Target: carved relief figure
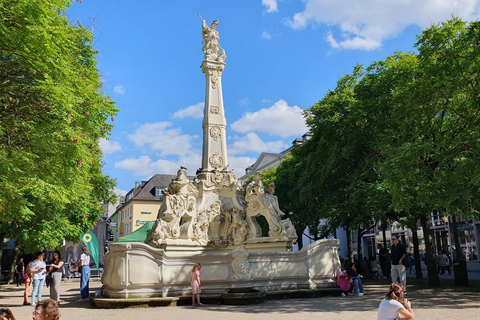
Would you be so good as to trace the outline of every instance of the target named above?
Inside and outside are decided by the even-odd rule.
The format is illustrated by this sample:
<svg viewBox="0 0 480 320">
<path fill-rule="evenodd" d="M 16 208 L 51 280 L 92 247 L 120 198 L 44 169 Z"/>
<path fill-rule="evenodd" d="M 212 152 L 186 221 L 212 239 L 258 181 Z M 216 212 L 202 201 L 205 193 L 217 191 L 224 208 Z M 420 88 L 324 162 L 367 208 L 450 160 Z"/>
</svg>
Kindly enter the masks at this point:
<svg viewBox="0 0 480 320">
<path fill-rule="evenodd" d="M 232 264 L 232 268 L 234 272 L 234 278 L 238 280 L 248 280 L 250 277 L 249 267 L 250 267 L 248 259 L 248 253 L 247 249 L 243 246 L 241 246 L 232 251 L 232 257 L 233 259 Z"/>
<path fill-rule="evenodd" d="M 164 239 L 176 239 L 180 237 L 181 227 L 181 223 L 187 223 L 189 224 L 196 213 L 196 199 L 198 196 L 198 191 L 193 182 L 188 179 L 186 168 L 182 168 L 178 171 L 176 180 L 172 181 L 168 188 L 168 192 L 159 210 L 156 222 L 150 231 L 147 237 L 147 243 L 151 243 L 157 245 Z"/>
<path fill-rule="evenodd" d="M 263 215 L 267 220 L 269 227 L 269 236 L 277 236 L 282 234 L 282 227 L 278 221 L 283 213 L 280 209 L 278 213 L 273 207 L 272 202 L 274 203 L 273 196 L 276 200 L 276 196 L 265 194 L 264 186 L 260 180 L 261 176 L 261 172 L 256 172 L 254 175 L 254 180 L 246 186 L 245 199 L 248 205 L 247 208 L 247 217 L 252 218 L 251 225 L 252 232 L 251 236 L 255 235 L 258 236 L 259 232 L 259 227 L 255 220 L 255 216 Z M 278 206 L 278 199 L 277 204 Z"/>
<path fill-rule="evenodd" d="M 220 138 L 222 134 L 221 129 L 221 128 L 217 126 L 213 126 L 212 128 L 211 126 L 210 133 L 211 137 L 216 141 Z"/>
<path fill-rule="evenodd" d="M 224 161 L 222 157 L 221 158 L 217 152 L 215 152 L 209 159 L 211 166 L 217 169 L 218 168 L 223 168 L 224 164 Z"/>
</svg>

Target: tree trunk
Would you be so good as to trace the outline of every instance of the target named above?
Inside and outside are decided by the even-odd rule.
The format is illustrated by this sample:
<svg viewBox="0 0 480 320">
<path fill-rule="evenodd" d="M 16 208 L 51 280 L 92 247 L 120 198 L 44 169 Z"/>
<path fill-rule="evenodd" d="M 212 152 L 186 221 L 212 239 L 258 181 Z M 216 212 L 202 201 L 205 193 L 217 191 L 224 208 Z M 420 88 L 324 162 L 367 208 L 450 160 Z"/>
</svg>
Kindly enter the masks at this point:
<svg viewBox="0 0 480 320">
<path fill-rule="evenodd" d="M 453 265 L 453 268 L 455 283 L 456 286 L 469 286 L 468 271 L 467 272 L 466 262 L 464 256 L 462 252 L 461 247 L 458 230 L 457 216 L 453 216 L 451 219 L 451 226 L 450 230 L 452 231 L 455 245 L 455 257 Z"/>
<path fill-rule="evenodd" d="M 440 281 L 438 275 L 437 268 L 434 257 L 434 251 L 432 238 L 430 226 L 430 221 L 424 215 L 420 219 L 424 235 L 425 249 L 425 261 L 427 266 L 428 276 L 428 287 L 440 287 Z"/>
<path fill-rule="evenodd" d="M 362 235 L 361 230 L 362 229 L 358 228 L 357 233 L 357 259 L 358 261 L 362 261 L 363 259 L 362 240 Z"/>
<path fill-rule="evenodd" d="M 353 236 L 353 231 L 350 226 L 348 226 L 346 231 L 347 239 L 347 247 L 348 245 L 347 254 L 347 261 L 349 261 L 352 263 L 354 263 L 354 255 Z"/>
<path fill-rule="evenodd" d="M 302 231 L 296 230 L 297 238 L 298 250 L 300 251 L 303 247 L 303 229 Z"/>
<path fill-rule="evenodd" d="M 386 251 L 387 247 L 386 232 L 386 225 L 382 225 L 382 229 L 383 241 L 383 247 Z"/>
<path fill-rule="evenodd" d="M 1 271 L 1 265 L 2 263 L 1 264 L 3 257 L 3 246 L 5 235 L 2 233 L 0 233 L 0 269 Z M 2 279 L 2 275 L 0 271 L 0 282 L 1 284 Z"/>
<path fill-rule="evenodd" d="M 423 278 L 423 274 L 421 266 L 421 262 L 419 250 L 419 243 L 417 230 L 416 227 L 411 229 L 413 238 L 414 250 L 414 255 L 415 267 L 416 277 L 417 279 L 421 279 Z"/>
<path fill-rule="evenodd" d="M 9 275 L 8 284 L 12 284 L 14 283 L 15 269 L 16 264 L 19 256 L 20 254 L 20 250 L 17 248 L 15 248 L 14 257 L 12 263 L 10 267 L 10 271 Z"/>
</svg>

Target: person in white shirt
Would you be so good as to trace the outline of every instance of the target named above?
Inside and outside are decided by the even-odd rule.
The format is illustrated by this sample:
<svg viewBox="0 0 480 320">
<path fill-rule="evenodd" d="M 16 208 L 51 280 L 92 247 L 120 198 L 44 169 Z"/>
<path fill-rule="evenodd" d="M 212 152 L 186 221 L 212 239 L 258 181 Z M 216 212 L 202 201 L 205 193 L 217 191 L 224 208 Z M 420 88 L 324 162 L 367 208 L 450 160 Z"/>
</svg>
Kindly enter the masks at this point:
<svg viewBox="0 0 480 320">
<path fill-rule="evenodd" d="M 33 282 L 33 286 L 31 302 L 34 307 L 36 304 L 36 297 L 40 302 L 42 299 L 42 294 L 43 286 L 45 281 L 46 273 L 46 265 L 44 261 L 44 252 L 37 252 L 36 257 L 37 257 L 31 264 L 30 268 L 30 272 L 32 275 Z"/>
<path fill-rule="evenodd" d="M 78 300 L 79 302 L 84 301 L 88 301 L 89 299 L 89 289 L 90 267 L 90 254 L 86 246 L 82 247 L 82 249 L 83 253 L 81 255 L 81 260 L 80 265 L 82 269 L 81 270 L 81 284 L 80 288 L 81 294 L 81 299 Z"/>
<path fill-rule="evenodd" d="M 377 320 L 396 320 L 394 319 L 402 320 L 413 319 L 415 318 L 414 313 L 411 307 L 411 303 L 404 297 L 404 293 L 405 289 L 402 285 L 396 282 L 391 284 L 388 292 L 385 297 L 381 302 L 379 306 L 378 315 Z M 403 302 L 405 306 L 403 306 L 401 302 Z M 397 315 L 400 314 L 400 317 Z"/>
</svg>

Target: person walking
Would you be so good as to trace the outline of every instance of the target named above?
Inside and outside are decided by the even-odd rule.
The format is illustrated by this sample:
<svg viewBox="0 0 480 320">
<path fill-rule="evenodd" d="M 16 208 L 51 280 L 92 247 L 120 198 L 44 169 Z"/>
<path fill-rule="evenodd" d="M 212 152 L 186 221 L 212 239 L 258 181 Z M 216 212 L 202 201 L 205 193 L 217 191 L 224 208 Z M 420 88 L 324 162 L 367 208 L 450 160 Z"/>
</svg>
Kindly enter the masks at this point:
<svg viewBox="0 0 480 320">
<path fill-rule="evenodd" d="M 391 261 L 392 259 L 391 273 L 392 283 L 398 282 L 398 278 L 400 283 L 406 289 L 406 271 L 404 263 L 406 258 L 406 248 L 401 244 L 399 239 L 397 235 L 393 235 L 391 239 L 393 244 L 391 250 Z"/>
<path fill-rule="evenodd" d="M 440 274 L 443 275 L 445 274 L 445 270 L 446 268 L 449 275 L 451 274 L 450 265 L 450 260 L 445 251 L 443 249 L 439 258 L 438 264 L 438 268 L 442 270 L 441 271 Z"/>
<path fill-rule="evenodd" d="M 88 301 L 89 299 L 89 280 L 91 271 L 90 268 L 90 259 L 91 257 L 89 252 L 86 246 L 83 246 L 82 249 L 83 253 L 81 255 L 80 260 L 81 260 L 80 264 L 81 270 L 81 282 L 80 280 L 81 286 L 80 284 L 81 298 L 76 302 Z"/>
<path fill-rule="evenodd" d="M 404 298 L 405 288 L 401 284 L 397 283 L 391 283 L 389 290 L 385 297 L 381 302 L 379 306 L 377 320 L 401 320 L 414 319 L 415 317 L 414 313 L 411 307 L 411 302 Z M 405 306 L 402 305 L 402 301 L 403 302 Z M 400 314 L 400 317 L 397 315 Z"/>
<path fill-rule="evenodd" d="M 191 275 L 192 298 L 192 306 L 201 306 L 203 305 L 200 301 L 201 286 L 200 277 L 200 271 L 201 267 L 200 263 L 195 263 L 192 270 Z M 197 302 L 195 304 L 195 297 Z"/>
<path fill-rule="evenodd" d="M 58 250 L 54 252 L 53 257 L 49 270 L 50 273 L 51 271 L 52 278 L 52 282 L 50 286 L 50 298 L 58 303 L 59 303 L 60 299 L 60 285 L 63 273 L 63 268 L 64 262 L 62 259 L 60 252 Z"/>
<path fill-rule="evenodd" d="M 414 273 L 415 271 L 415 264 L 411 253 L 408 253 L 407 260 L 407 261 L 409 268 L 409 274 L 411 274 L 413 270 Z"/>
<path fill-rule="evenodd" d="M 32 304 L 28 301 L 28 297 L 31 293 L 32 289 L 32 275 L 30 271 L 31 265 L 32 265 L 32 261 L 28 263 L 23 280 L 25 286 L 24 293 L 24 300 L 23 305 L 30 305 Z"/>
<path fill-rule="evenodd" d="M 390 268 L 388 258 L 387 250 L 379 245 L 379 260 L 382 271 L 382 273 L 385 279 L 390 276 Z"/>
<path fill-rule="evenodd" d="M 42 292 L 46 274 L 46 265 L 44 261 L 44 252 L 37 252 L 36 257 L 37 257 L 32 263 L 30 268 L 30 272 L 32 275 L 33 282 L 32 299 L 31 303 L 34 307 L 36 304 L 36 298 L 38 302 L 42 300 Z"/>
<path fill-rule="evenodd" d="M 23 285 L 22 284 L 23 279 L 25 272 L 25 268 L 23 260 L 23 257 L 20 257 L 16 265 L 15 266 L 15 273 L 17 277 L 17 286 Z"/>
</svg>

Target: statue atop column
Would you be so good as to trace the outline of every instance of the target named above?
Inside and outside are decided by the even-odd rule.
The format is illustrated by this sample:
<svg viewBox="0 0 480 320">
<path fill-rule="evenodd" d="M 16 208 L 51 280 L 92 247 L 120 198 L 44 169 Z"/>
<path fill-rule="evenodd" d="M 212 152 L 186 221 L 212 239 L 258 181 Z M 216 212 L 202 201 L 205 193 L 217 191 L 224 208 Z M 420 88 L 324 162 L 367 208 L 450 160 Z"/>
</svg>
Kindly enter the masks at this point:
<svg viewBox="0 0 480 320">
<path fill-rule="evenodd" d="M 218 21 L 217 19 L 213 21 L 210 27 L 207 25 L 206 21 L 202 18 L 200 14 L 199 15 L 203 22 L 202 25 L 202 35 L 203 39 L 202 44 L 203 45 L 202 49 L 204 53 L 204 59 L 210 61 L 224 62 L 226 58 L 225 50 L 219 46 L 219 35 L 217 30 L 214 29 L 218 26 Z"/>
</svg>

